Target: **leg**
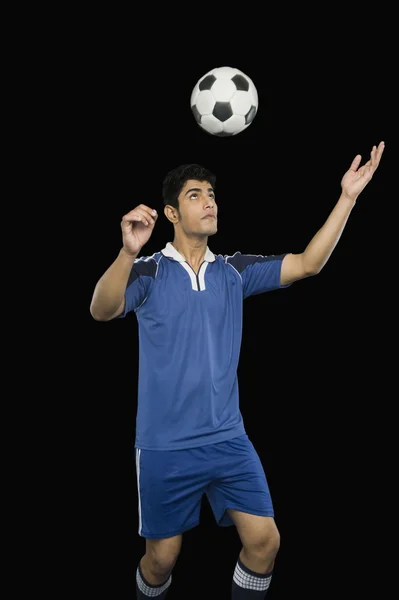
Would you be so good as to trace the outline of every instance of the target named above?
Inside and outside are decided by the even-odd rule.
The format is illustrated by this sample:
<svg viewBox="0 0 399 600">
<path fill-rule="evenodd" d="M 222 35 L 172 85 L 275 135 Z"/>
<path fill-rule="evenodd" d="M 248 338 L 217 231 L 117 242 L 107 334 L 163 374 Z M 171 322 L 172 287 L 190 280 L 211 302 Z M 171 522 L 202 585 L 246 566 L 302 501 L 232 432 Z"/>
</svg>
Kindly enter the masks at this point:
<svg viewBox="0 0 399 600">
<path fill-rule="evenodd" d="M 247 600 L 264 599 L 271 582 L 275 558 L 279 549 L 280 537 L 273 517 L 262 517 L 234 510 L 228 509 L 230 516 L 236 527 L 243 545 L 234 572 L 232 587 L 232 600 Z"/>
<path fill-rule="evenodd" d="M 228 509 L 228 512 L 236 527 L 242 543 L 243 547 L 240 554 L 240 558 L 245 566 L 258 573 L 268 573 L 273 569 L 275 558 L 278 552 L 280 544 L 280 536 L 273 517 L 266 517 L 254 515 L 242 512 L 236 510 Z"/>
<path fill-rule="evenodd" d="M 146 552 L 140 562 L 141 571 L 146 581 L 152 585 L 160 585 L 167 580 L 178 558 L 182 544 L 182 535 L 178 535 L 170 538 L 160 539 L 146 539 Z"/>
<path fill-rule="evenodd" d="M 252 600 L 264 598 L 271 580 L 275 557 L 279 547 L 279 534 L 274 521 L 274 512 L 271 496 L 261 460 L 247 434 L 216 445 L 215 450 L 219 453 L 217 462 L 219 470 L 215 479 L 206 491 L 216 520 L 220 526 L 235 525 L 243 545 L 233 576 L 232 600 Z"/>
<path fill-rule="evenodd" d="M 199 523 L 201 498 L 208 484 L 205 471 L 206 461 L 202 467 L 204 475 L 193 464 L 196 457 L 192 450 L 166 451 L 162 452 L 136 449 L 136 465 L 138 492 L 139 535 L 146 540 L 146 551 L 136 570 L 136 600 L 144 600 L 152 596 L 158 600 L 164 600 L 172 580 L 171 572 L 177 560 L 182 544 L 182 534 Z M 200 467 L 203 462 L 201 455 L 197 460 Z"/>
</svg>

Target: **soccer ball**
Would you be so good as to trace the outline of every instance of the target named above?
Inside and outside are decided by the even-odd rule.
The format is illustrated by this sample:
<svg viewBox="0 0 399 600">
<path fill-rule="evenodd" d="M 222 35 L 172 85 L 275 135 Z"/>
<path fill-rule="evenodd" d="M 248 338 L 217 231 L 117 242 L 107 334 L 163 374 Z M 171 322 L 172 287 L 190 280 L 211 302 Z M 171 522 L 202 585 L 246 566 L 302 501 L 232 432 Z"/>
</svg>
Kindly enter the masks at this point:
<svg viewBox="0 0 399 600">
<path fill-rule="evenodd" d="M 200 78 L 192 91 L 190 104 L 192 112 L 199 126 L 209 133 L 216 136 L 233 136 L 241 132 L 249 126 L 254 119 L 258 109 L 258 96 L 256 88 L 252 80 L 244 73 L 238 69 L 229 67 L 220 67 L 213 69 Z"/>
</svg>

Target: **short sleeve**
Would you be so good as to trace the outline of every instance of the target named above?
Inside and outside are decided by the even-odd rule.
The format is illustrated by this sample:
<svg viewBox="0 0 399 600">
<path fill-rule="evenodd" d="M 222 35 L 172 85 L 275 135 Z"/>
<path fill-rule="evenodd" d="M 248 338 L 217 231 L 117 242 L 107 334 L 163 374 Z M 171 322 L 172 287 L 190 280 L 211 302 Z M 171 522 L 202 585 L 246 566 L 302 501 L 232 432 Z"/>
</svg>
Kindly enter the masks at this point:
<svg viewBox="0 0 399 600">
<path fill-rule="evenodd" d="M 153 257 L 142 257 L 135 260 L 127 284 L 125 292 L 125 306 L 123 312 L 119 315 L 119 319 L 125 317 L 127 313 L 137 310 L 144 302 L 148 296 L 154 281 L 157 268 L 157 263 Z"/>
<path fill-rule="evenodd" d="M 238 252 L 231 256 L 227 257 L 227 262 L 233 266 L 237 270 L 241 277 L 243 286 L 243 294 L 244 298 L 266 292 L 281 288 L 281 268 L 282 262 L 286 254 L 263 256 L 265 255 L 249 255 Z"/>
</svg>

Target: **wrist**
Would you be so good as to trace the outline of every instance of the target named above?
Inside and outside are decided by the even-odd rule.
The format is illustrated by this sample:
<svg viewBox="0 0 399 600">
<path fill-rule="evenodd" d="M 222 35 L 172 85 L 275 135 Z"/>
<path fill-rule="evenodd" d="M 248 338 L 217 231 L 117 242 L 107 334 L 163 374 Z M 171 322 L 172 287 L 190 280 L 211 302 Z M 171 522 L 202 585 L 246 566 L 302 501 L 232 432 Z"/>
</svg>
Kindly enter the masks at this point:
<svg viewBox="0 0 399 600">
<path fill-rule="evenodd" d="M 343 191 L 342 191 L 340 196 L 340 200 L 345 203 L 353 206 L 355 205 L 357 198 L 357 196 L 351 196 L 346 193 Z"/>
<path fill-rule="evenodd" d="M 119 253 L 119 256 L 123 258 L 125 260 L 127 260 L 131 262 L 135 262 L 134 261 L 138 255 L 138 251 L 137 253 L 133 253 L 127 250 L 126 248 L 122 247 Z"/>
</svg>

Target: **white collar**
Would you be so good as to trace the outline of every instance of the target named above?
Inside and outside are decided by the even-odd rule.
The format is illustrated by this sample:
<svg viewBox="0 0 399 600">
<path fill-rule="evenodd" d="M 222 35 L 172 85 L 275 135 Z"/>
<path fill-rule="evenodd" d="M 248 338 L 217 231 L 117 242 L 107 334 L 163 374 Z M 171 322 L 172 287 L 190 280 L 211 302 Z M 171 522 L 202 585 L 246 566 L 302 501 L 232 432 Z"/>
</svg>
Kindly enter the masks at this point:
<svg viewBox="0 0 399 600">
<path fill-rule="evenodd" d="M 187 262 L 184 258 L 175 248 L 169 241 L 161 252 L 162 254 L 179 262 Z M 211 252 L 209 248 L 207 247 L 204 258 L 205 261 L 210 262 L 214 262 L 216 259 L 215 255 Z"/>
</svg>

